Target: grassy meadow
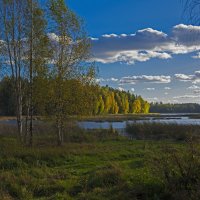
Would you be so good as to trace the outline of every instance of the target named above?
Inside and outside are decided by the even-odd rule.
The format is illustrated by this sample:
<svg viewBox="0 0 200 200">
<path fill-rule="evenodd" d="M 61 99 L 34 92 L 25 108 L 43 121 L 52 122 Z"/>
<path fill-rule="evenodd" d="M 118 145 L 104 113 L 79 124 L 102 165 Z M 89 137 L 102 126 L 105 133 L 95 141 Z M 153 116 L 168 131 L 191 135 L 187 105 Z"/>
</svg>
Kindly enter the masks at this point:
<svg viewBox="0 0 200 200">
<path fill-rule="evenodd" d="M 65 136 L 65 144 L 57 148 L 55 140 L 56 136 L 53 125 L 46 123 L 35 126 L 34 146 L 32 148 L 20 145 L 16 139 L 14 126 L 8 125 L 0 125 L 0 200 L 7 200 L 15 199 L 24 200 L 66 200 L 131 200 L 150 199 L 154 200 L 161 199 L 199 199 L 198 189 L 199 185 L 199 173 L 200 161 L 198 152 L 199 146 L 188 137 L 181 140 L 174 137 L 144 138 L 131 139 L 120 136 L 113 130 L 100 130 L 86 131 L 76 127 L 75 123 L 71 122 L 66 125 Z M 185 128 L 181 129 L 178 125 L 173 127 L 175 130 L 187 132 Z M 150 128 L 144 124 L 143 131 L 146 135 Z M 160 131 L 165 130 L 158 127 Z"/>
</svg>

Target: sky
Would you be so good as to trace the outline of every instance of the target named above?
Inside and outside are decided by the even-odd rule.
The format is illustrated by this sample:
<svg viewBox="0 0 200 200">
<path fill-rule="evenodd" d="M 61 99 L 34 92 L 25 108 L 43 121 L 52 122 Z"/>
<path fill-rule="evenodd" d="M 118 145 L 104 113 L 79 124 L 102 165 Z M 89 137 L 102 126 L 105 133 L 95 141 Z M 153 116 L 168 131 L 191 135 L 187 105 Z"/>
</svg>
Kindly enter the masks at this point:
<svg viewBox="0 0 200 200">
<path fill-rule="evenodd" d="M 91 59 L 95 61 L 98 68 L 98 74 L 97 81 L 102 85 L 106 85 L 123 90 L 129 91 L 141 96 L 151 102 L 153 101 L 169 103 L 186 103 L 191 102 L 200 103 L 200 26 L 193 24 L 188 19 L 187 14 L 183 12 L 184 8 L 181 0 L 109 0 L 66 0 L 68 6 L 84 20 L 86 30 L 91 40 L 92 46 L 92 57 Z"/>
</svg>

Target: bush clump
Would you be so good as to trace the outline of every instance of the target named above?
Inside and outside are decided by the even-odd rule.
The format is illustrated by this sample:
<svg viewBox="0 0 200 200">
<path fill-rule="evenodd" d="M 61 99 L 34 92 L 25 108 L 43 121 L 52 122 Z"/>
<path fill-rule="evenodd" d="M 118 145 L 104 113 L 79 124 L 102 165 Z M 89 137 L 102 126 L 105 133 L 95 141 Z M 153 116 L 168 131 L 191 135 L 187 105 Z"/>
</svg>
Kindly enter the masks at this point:
<svg viewBox="0 0 200 200">
<path fill-rule="evenodd" d="M 200 200 L 200 194 L 199 190 L 200 186 L 200 153 L 199 145 L 189 141 L 187 144 L 187 148 L 183 149 L 184 148 L 175 148 L 168 146 L 162 147 L 160 152 L 157 152 L 157 154 L 153 153 L 152 154 L 150 165 L 152 169 L 153 174 L 160 179 L 165 189 L 165 193 L 168 195 L 168 199 L 176 200 L 177 199 L 181 199 L 185 200 L 189 199 L 194 200 Z"/>
<path fill-rule="evenodd" d="M 129 135 L 131 137 L 135 139 L 144 140 L 142 139 L 153 140 L 165 140 L 169 139 L 179 141 L 185 141 L 189 139 L 191 137 L 195 138 L 196 140 L 200 139 L 200 126 L 198 125 L 182 125 L 176 124 L 158 123 L 128 123 L 126 127 L 126 131 Z"/>
<path fill-rule="evenodd" d="M 120 168 L 116 166 L 112 165 L 110 165 L 99 169 L 95 171 L 90 173 L 90 174 L 87 181 L 87 189 L 90 190 L 94 189 L 95 188 L 106 188 L 116 186 L 123 183 L 122 174 L 122 172 Z"/>
</svg>

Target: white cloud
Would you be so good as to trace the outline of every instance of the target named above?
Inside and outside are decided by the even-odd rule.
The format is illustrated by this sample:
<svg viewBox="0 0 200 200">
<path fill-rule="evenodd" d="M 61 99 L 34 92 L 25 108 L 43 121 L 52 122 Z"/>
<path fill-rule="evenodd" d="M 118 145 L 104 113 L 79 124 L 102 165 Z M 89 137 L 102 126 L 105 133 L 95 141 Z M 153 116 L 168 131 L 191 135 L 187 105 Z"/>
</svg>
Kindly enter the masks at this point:
<svg viewBox="0 0 200 200">
<path fill-rule="evenodd" d="M 125 89 L 121 87 L 116 88 L 120 91 L 125 91 Z"/>
<path fill-rule="evenodd" d="M 116 78 L 112 78 L 114 77 L 110 78 L 110 81 L 117 82 L 119 80 Z"/>
<path fill-rule="evenodd" d="M 102 78 L 97 78 L 96 81 L 97 83 L 104 82 L 106 80 Z"/>
<path fill-rule="evenodd" d="M 127 37 L 129 35 L 125 34 L 122 34 L 119 36 L 123 37 Z"/>
<path fill-rule="evenodd" d="M 146 90 L 150 91 L 154 91 L 156 89 L 154 88 L 146 88 Z"/>
<path fill-rule="evenodd" d="M 176 79 L 183 82 L 192 82 L 194 84 L 200 83 L 200 71 L 196 71 L 195 70 L 194 75 L 179 74 L 175 74 L 174 77 L 175 75 L 175 79 Z"/>
<path fill-rule="evenodd" d="M 172 90 L 170 89 L 172 88 L 168 87 L 163 88 L 166 90 Z"/>
<path fill-rule="evenodd" d="M 108 79 L 101 78 L 97 78 L 96 81 L 97 83 L 106 82 L 117 82 L 118 80 L 119 79 L 115 78 L 111 77 L 113 78 L 106 78 Z"/>
<path fill-rule="evenodd" d="M 200 87 L 196 85 L 191 85 L 193 86 L 188 87 L 188 89 L 193 90 L 200 89 Z"/>
<path fill-rule="evenodd" d="M 137 82 L 142 82 L 157 83 L 170 83 L 171 81 L 171 77 L 169 76 L 159 75 L 161 76 L 154 76 L 142 75 L 140 76 L 133 76 L 125 77 L 121 78 L 120 83 L 125 84 L 135 84 Z"/>
<path fill-rule="evenodd" d="M 195 59 L 200 59 L 200 52 L 196 52 L 198 53 L 194 56 L 191 57 Z"/>
<path fill-rule="evenodd" d="M 109 56 L 106 56 L 102 58 L 97 58 L 99 57 L 94 58 L 95 61 L 100 62 L 105 64 L 108 63 L 113 63 L 118 62 L 130 64 L 134 64 L 136 61 L 140 62 L 144 62 L 149 60 L 153 58 L 166 59 L 172 58 L 171 57 L 171 55 L 167 53 L 163 52 L 149 51 L 139 51 L 133 50 L 135 51 L 131 51 L 113 52 L 109 53 Z"/>
<path fill-rule="evenodd" d="M 179 101 L 174 99 L 172 100 L 168 100 L 167 102 L 172 104 L 177 103 L 179 103 Z"/>
<path fill-rule="evenodd" d="M 195 76 L 193 75 L 177 74 L 174 75 L 176 79 L 184 82 L 190 81 L 194 80 Z"/>
<path fill-rule="evenodd" d="M 58 42 L 59 40 L 59 36 L 54 33 L 49 33 L 47 34 L 50 40 Z"/>
<path fill-rule="evenodd" d="M 181 96 L 177 96 L 173 97 L 175 99 L 189 99 L 196 98 L 200 98 L 200 95 L 185 95 Z"/>
<path fill-rule="evenodd" d="M 156 35 L 160 37 L 167 37 L 167 34 L 164 33 L 160 31 L 155 30 L 151 28 L 145 28 L 147 29 L 139 30 L 138 33 L 142 33 L 144 35 L 150 36 L 148 35 L 152 34 L 152 36 Z"/>
<path fill-rule="evenodd" d="M 173 35 L 176 41 L 181 44 L 189 47 L 194 46 L 196 46 L 200 44 L 200 26 L 196 26 L 190 25 L 179 24 L 179 25 L 174 26 L 173 31 Z"/>
<path fill-rule="evenodd" d="M 98 41 L 100 39 L 91 37 L 88 39 L 91 39 L 93 41 Z"/>
<path fill-rule="evenodd" d="M 131 92 L 135 92 L 135 89 L 133 88 L 131 88 Z"/>
<path fill-rule="evenodd" d="M 156 97 L 150 97 L 145 99 L 147 99 L 147 101 L 153 102 L 157 102 L 158 100 L 158 98 Z"/>
<path fill-rule="evenodd" d="M 163 59 L 167 59 L 172 58 L 172 54 L 185 54 L 193 52 L 196 52 L 200 50 L 200 26 L 196 26 L 180 24 L 181 25 L 174 26 L 170 35 L 154 29 L 150 28 L 139 30 L 133 34 L 122 34 L 118 35 L 113 33 L 111 34 L 103 34 L 99 39 L 92 40 L 93 60 L 103 63 L 107 63 L 124 62 L 128 64 L 133 64 L 136 62 L 144 62 L 149 60 L 153 58 Z M 200 53 L 192 57 L 196 58 L 200 58 Z"/>
<path fill-rule="evenodd" d="M 102 37 L 107 38 L 111 38 L 120 37 L 118 35 L 114 34 L 106 34 L 102 35 Z"/>
</svg>

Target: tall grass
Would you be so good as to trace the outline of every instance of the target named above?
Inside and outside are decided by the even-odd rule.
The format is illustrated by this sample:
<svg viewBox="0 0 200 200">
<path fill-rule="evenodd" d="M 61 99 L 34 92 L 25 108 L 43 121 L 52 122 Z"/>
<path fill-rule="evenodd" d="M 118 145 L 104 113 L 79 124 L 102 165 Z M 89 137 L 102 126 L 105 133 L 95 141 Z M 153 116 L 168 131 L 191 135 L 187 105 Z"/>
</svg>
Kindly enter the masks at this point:
<svg viewBox="0 0 200 200">
<path fill-rule="evenodd" d="M 118 140 L 122 139 L 122 135 L 121 137 L 112 127 L 110 129 L 106 130 L 99 129 L 91 130 L 85 130 L 79 127 L 75 121 L 68 121 L 70 122 L 66 122 L 63 130 L 64 138 L 64 142 L 67 143 L 90 143 L 99 141 L 100 142 L 111 140 Z M 35 146 L 43 147 L 48 146 L 55 146 L 57 145 L 56 138 L 57 137 L 56 132 L 56 128 L 54 124 L 50 122 L 40 122 L 34 124 L 33 131 L 34 135 L 33 136 L 33 141 Z M 17 129 L 16 125 L 10 124 L 0 124 L 0 137 L 5 137 L 17 138 Z"/>
<path fill-rule="evenodd" d="M 182 125 L 176 124 L 158 123 L 128 123 L 126 126 L 126 131 L 132 138 L 142 140 L 146 139 L 151 140 L 163 140 L 172 139 L 178 141 L 183 141 L 187 140 L 191 137 L 195 138 L 196 140 L 200 140 L 200 126 L 198 125 Z"/>
<path fill-rule="evenodd" d="M 120 137 L 111 127 L 110 130 L 98 130 L 88 131 L 78 128 L 74 122 L 68 122 L 65 127 L 65 142 L 63 146 L 57 148 L 55 138 L 55 128 L 53 124 L 49 123 L 38 124 L 34 126 L 34 146 L 31 148 L 19 145 L 15 136 L 15 127 L 10 125 L 0 126 L 0 200 L 7 200 L 11 199 L 24 200 L 37 200 L 41 199 L 62 200 L 134 200 L 170 200 L 189 199 L 200 200 L 200 195 L 198 191 L 200 181 L 200 162 L 198 143 L 194 148 L 191 146 L 187 147 L 182 141 L 184 137 L 178 138 L 174 138 L 174 134 L 176 134 L 180 131 L 191 134 L 190 132 L 194 130 L 196 137 L 199 135 L 198 127 L 194 126 L 190 127 L 175 125 L 171 128 L 164 124 L 136 124 L 137 130 L 134 129 L 134 134 L 139 134 L 138 139 L 151 139 L 151 141 L 130 140 L 125 137 Z M 176 142 L 166 141 L 161 140 L 166 138 L 171 139 L 176 139 Z M 168 144 L 171 148 L 163 148 Z M 183 174 L 180 169 L 184 170 Z"/>
<path fill-rule="evenodd" d="M 200 184 L 200 149 L 199 145 L 196 141 L 190 140 L 185 145 L 180 148 L 175 148 L 175 146 L 167 145 L 166 147 L 165 145 L 160 149 L 153 152 L 150 157 L 150 164 L 153 174 L 161 180 L 164 188 L 165 193 L 168 195 L 168 199 L 199 200 L 200 198 L 200 190 L 199 192 Z"/>
</svg>

